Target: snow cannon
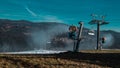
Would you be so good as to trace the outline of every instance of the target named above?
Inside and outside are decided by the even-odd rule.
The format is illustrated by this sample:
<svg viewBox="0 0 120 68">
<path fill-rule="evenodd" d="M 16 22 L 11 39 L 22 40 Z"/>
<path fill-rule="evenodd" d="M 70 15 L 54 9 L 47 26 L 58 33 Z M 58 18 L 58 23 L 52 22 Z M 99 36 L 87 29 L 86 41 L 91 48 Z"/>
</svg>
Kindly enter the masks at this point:
<svg viewBox="0 0 120 68">
<path fill-rule="evenodd" d="M 69 38 L 74 39 L 76 38 L 76 35 L 77 27 L 72 25 L 72 26 L 69 27 Z"/>
<path fill-rule="evenodd" d="M 104 42 L 105 44 L 106 38 L 106 37 L 102 37 L 101 39 L 103 44 Z"/>
</svg>

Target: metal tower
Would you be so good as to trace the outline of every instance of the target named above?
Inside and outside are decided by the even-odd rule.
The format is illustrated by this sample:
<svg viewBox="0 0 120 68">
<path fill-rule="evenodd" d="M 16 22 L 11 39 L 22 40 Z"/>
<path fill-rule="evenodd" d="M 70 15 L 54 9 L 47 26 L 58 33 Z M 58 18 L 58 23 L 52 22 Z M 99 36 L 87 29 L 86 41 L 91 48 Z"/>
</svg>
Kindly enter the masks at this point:
<svg viewBox="0 0 120 68">
<path fill-rule="evenodd" d="M 94 14 L 90 15 L 92 16 L 92 19 L 89 23 L 90 25 L 97 24 L 97 44 L 96 49 L 99 50 L 101 45 L 100 44 L 99 40 L 100 42 L 100 26 L 102 25 L 109 24 L 109 22 L 107 22 L 103 19 L 105 19 L 105 16 L 101 15 L 103 16 L 99 16 L 99 17 L 99 19 L 95 19 L 98 17 L 98 15 Z"/>
</svg>

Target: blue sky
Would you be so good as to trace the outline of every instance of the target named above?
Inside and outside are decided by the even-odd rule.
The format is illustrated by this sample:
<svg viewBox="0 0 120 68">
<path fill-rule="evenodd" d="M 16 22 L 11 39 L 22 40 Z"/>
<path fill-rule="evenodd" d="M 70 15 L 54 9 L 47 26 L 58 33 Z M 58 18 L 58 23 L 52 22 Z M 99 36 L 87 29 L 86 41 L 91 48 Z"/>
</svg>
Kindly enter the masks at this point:
<svg viewBox="0 0 120 68">
<path fill-rule="evenodd" d="M 44 21 L 49 22 L 56 22 L 65 23 L 71 25 L 78 25 L 76 24 L 80 21 L 82 21 L 84 22 L 84 26 L 88 28 L 96 29 L 95 25 L 89 25 L 88 22 L 93 18 L 90 15 L 93 13 L 99 15 L 104 15 L 106 16 L 105 20 L 110 22 L 110 24 L 102 26 L 101 26 L 102 28 L 100 29 L 109 30 L 114 30 L 120 32 L 120 0 L 0 0 L 0 18 L 3 19 L 21 20 L 25 20 L 41 22 Z"/>
</svg>

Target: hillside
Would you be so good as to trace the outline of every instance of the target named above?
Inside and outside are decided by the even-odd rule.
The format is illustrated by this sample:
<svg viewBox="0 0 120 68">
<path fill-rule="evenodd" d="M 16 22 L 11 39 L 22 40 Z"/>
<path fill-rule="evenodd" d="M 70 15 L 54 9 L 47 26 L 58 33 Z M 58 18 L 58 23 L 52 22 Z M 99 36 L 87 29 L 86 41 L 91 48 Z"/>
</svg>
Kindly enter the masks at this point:
<svg viewBox="0 0 120 68">
<path fill-rule="evenodd" d="M 0 51 L 17 51 L 30 50 L 36 48 L 41 48 L 36 46 L 40 45 L 40 41 L 42 46 L 42 43 L 44 46 L 47 42 L 48 41 L 52 38 L 47 38 L 51 36 L 53 38 L 54 36 L 59 34 L 60 33 L 67 31 L 67 28 L 68 26 L 66 25 L 64 24 L 52 22 L 39 22 L 41 23 L 37 22 L 35 23 L 23 20 L 15 21 L 14 20 L 0 19 Z M 43 37 L 47 37 L 45 36 L 49 35 L 46 39 Z M 54 29 L 59 29 L 59 31 L 58 31 Z M 45 39 L 45 41 L 41 41 L 44 39 Z M 67 26 L 64 28 L 62 27 Z M 49 29 L 51 30 L 48 30 Z M 39 41 L 36 41 L 37 40 Z"/>
<path fill-rule="evenodd" d="M 14 51 L 22 51 L 38 49 L 46 49 L 63 50 L 72 50 L 73 44 L 73 40 L 69 39 L 68 36 L 68 31 L 69 25 L 67 25 L 62 23 L 52 22 L 32 22 L 24 20 L 14 20 L 0 19 L 0 50 L 1 52 Z M 108 40 L 103 47 L 105 48 L 118 49 L 120 48 L 120 41 L 119 43 L 120 37 L 120 33 L 112 31 L 102 31 L 101 34 L 103 36 L 107 36 Z M 80 45 L 80 49 L 83 50 L 88 49 L 95 49 L 96 45 L 96 33 L 95 36 L 89 36 L 88 33 L 89 29 L 85 28 L 83 30 L 83 34 L 81 35 L 85 38 L 82 41 Z"/>
</svg>

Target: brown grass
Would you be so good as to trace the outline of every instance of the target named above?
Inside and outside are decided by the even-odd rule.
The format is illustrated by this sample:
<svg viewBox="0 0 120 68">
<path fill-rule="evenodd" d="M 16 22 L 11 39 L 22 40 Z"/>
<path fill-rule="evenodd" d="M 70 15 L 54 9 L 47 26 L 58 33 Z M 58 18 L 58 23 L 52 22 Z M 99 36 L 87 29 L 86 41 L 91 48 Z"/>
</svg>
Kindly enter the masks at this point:
<svg viewBox="0 0 120 68">
<path fill-rule="evenodd" d="M 87 53 L 87 51 L 82 51 L 84 52 L 73 53 L 75 52 L 69 52 L 57 54 L 53 54 L 47 55 L 49 54 L 43 55 L 39 55 L 35 54 L 37 55 L 33 54 L 35 55 L 30 54 L 26 55 L 5 54 L 1 54 L 0 57 L 0 68 L 120 68 L 120 64 L 119 57 L 120 59 L 120 54 L 119 52 L 111 53 L 110 52 L 108 53 L 104 51 L 103 51 L 104 53 L 101 52 L 97 53 L 98 51 L 95 53 L 95 50 L 94 53 Z M 89 50 L 88 52 L 90 52 Z"/>
</svg>

